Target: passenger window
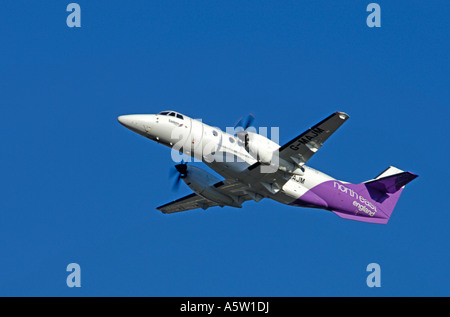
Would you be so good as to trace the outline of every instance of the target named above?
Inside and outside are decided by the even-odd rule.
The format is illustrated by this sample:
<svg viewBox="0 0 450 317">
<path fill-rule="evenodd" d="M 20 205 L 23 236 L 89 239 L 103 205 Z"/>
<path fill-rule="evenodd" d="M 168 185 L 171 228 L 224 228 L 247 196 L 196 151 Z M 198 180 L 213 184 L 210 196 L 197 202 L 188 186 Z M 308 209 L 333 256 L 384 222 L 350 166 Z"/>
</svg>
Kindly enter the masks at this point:
<svg viewBox="0 0 450 317">
<path fill-rule="evenodd" d="M 213 130 L 212 133 L 215 137 L 216 136 L 218 135 L 217 131 Z"/>
<path fill-rule="evenodd" d="M 236 142 L 235 141 L 235 139 L 231 137 L 230 136 L 229 141 L 232 143 Z"/>
</svg>

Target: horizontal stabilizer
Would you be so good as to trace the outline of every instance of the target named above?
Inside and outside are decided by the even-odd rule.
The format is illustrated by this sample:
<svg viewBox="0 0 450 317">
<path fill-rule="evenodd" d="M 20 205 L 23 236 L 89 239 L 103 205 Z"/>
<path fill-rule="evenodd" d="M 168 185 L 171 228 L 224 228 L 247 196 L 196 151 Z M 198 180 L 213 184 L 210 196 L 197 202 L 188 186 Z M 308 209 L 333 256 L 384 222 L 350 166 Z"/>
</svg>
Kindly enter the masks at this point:
<svg viewBox="0 0 450 317">
<path fill-rule="evenodd" d="M 379 191 L 385 193 L 394 193 L 410 182 L 419 176 L 410 172 L 402 172 L 400 173 L 391 175 L 378 178 L 364 183 L 368 187 Z"/>
</svg>

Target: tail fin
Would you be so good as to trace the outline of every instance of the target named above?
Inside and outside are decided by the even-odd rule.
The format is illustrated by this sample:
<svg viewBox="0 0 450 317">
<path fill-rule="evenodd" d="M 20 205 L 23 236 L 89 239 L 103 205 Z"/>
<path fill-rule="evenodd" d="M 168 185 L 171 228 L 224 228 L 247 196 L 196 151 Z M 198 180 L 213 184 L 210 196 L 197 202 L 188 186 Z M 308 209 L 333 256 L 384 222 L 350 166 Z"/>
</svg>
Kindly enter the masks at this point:
<svg viewBox="0 0 450 317">
<path fill-rule="evenodd" d="M 400 170 L 396 167 L 390 166 L 389 168 L 379 175 L 376 179 L 368 181 L 364 183 L 371 197 L 380 207 L 380 208 L 387 217 L 386 222 L 388 222 L 402 192 L 405 185 L 415 179 L 418 175 Z"/>
<path fill-rule="evenodd" d="M 367 214 L 362 214 L 354 215 L 346 213 L 333 211 L 341 217 L 360 221 L 385 224 L 388 222 L 391 215 L 406 184 L 407 184 L 419 176 L 412 173 L 403 171 L 391 166 L 373 180 L 370 180 L 360 184 L 348 184 L 347 186 L 359 194 L 360 202 L 365 202 L 365 204 L 370 206 L 370 211 L 376 210 L 375 215 L 370 212 L 369 211 L 370 217 L 367 217 Z"/>
<path fill-rule="evenodd" d="M 395 167 L 391 166 L 389 166 L 389 167 L 375 178 L 375 180 L 378 179 L 400 173 L 405 172 Z"/>
<path fill-rule="evenodd" d="M 368 181 L 364 183 L 371 197 L 380 207 L 383 212 L 388 218 L 386 222 L 388 221 L 397 203 L 404 188 L 404 186 L 419 176 L 410 172 L 405 172 L 391 166 L 376 178 L 376 179 Z"/>
</svg>

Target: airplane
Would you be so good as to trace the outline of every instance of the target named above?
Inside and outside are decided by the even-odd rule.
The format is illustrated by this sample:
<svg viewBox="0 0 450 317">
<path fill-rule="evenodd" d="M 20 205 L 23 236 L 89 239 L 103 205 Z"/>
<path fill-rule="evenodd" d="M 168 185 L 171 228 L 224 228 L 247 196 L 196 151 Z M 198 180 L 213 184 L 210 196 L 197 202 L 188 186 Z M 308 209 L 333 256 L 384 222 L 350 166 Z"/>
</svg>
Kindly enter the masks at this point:
<svg viewBox="0 0 450 317">
<path fill-rule="evenodd" d="M 204 210 L 216 206 L 228 206 L 241 208 L 243 203 L 250 200 L 258 202 L 264 198 L 271 199 L 286 205 L 328 210 L 342 218 L 370 223 L 387 224 L 395 206 L 406 184 L 415 179 L 418 175 L 390 166 L 375 178 L 358 184 L 338 180 L 306 165 L 307 161 L 321 148 L 324 143 L 349 117 L 346 113 L 337 111 L 282 146 L 263 135 L 250 130 L 254 116 L 249 116 L 245 123 L 240 120 L 231 134 L 172 110 L 168 110 L 155 114 L 122 115 L 118 117 L 119 123 L 136 133 L 165 146 L 172 148 L 172 158 L 181 163 L 174 165 L 178 175 L 177 181 L 182 180 L 193 190 L 192 194 L 155 208 L 163 213 L 168 214 L 200 208 Z M 211 173 L 181 160 L 183 155 L 205 163 L 211 169 L 225 179 L 220 179 Z"/>
</svg>

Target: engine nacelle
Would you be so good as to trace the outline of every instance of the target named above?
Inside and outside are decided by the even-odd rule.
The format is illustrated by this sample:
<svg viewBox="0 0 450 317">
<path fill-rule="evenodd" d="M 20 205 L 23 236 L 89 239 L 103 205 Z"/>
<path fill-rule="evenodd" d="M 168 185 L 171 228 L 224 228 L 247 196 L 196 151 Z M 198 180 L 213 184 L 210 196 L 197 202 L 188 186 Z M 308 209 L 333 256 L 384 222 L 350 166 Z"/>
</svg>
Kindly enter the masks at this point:
<svg viewBox="0 0 450 317">
<path fill-rule="evenodd" d="M 237 133 L 237 136 L 244 142 L 246 150 L 250 153 L 249 154 L 262 163 L 268 165 L 272 163 L 273 159 L 274 151 L 278 149 L 279 145 L 262 135 L 251 132 L 243 131 Z"/>
<path fill-rule="evenodd" d="M 197 194 L 207 199 L 217 203 L 222 206 L 227 205 L 237 207 L 241 207 L 241 205 L 236 203 L 234 199 L 218 191 L 213 185 L 219 182 L 220 179 L 208 172 L 200 168 L 193 166 L 188 165 L 186 175 L 182 178 L 185 183 Z"/>
<path fill-rule="evenodd" d="M 265 165 L 269 165 L 275 170 L 280 170 L 292 174 L 299 175 L 303 175 L 304 172 L 302 168 L 296 164 L 290 162 L 283 159 L 279 158 L 278 153 L 279 146 L 278 144 L 263 136 L 252 132 L 242 131 L 237 133 L 237 136 L 244 142 L 246 150 L 256 159 L 260 162 Z"/>
</svg>

